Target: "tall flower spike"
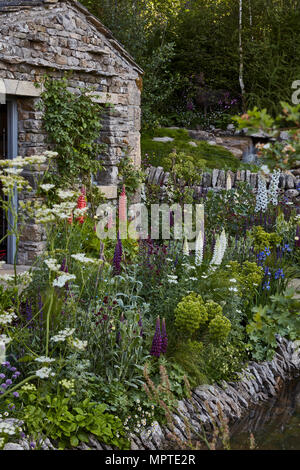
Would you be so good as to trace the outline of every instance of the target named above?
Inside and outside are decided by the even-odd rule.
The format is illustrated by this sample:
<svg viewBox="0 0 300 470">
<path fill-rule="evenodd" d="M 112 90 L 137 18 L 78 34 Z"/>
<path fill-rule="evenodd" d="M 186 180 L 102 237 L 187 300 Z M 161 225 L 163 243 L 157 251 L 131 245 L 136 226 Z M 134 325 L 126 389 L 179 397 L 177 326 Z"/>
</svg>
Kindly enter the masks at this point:
<svg viewBox="0 0 300 470">
<path fill-rule="evenodd" d="M 125 185 L 123 185 L 122 192 L 119 199 L 119 220 L 124 222 L 127 221 L 127 216 L 126 212 L 127 206 L 127 198 L 125 189 Z"/>
<path fill-rule="evenodd" d="M 200 230 L 197 236 L 195 248 L 195 262 L 196 266 L 200 266 L 203 260 L 203 254 L 204 238 L 201 231 Z"/>
<path fill-rule="evenodd" d="M 224 256 L 227 245 L 227 239 L 226 234 L 224 228 L 221 234 L 222 235 L 218 235 L 215 244 L 213 257 L 210 264 L 212 266 L 216 266 L 221 264 Z"/>
<path fill-rule="evenodd" d="M 265 212 L 267 208 L 268 204 L 268 193 L 266 185 L 266 180 L 260 173 L 258 176 L 258 187 L 256 199 L 256 203 L 255 212 L 259 212 L 260 211 Z"/>
<path fill-rule="evenodd" d="M 186 237 L 184 238 L 183 249 L 183 255 L 185 256 L 189 256 L 189 247 L 188 242 Z"/>
<path fill-rule="evenodd" d="M 271 178 L 269 189 L 268 193 L 269 201 L 272 205 L 277 206 L 278 204 L 278 199 L 279 181 L 281 172 L 280 169 L 278 171 L 274 171 Z"/>
<path fill-rule="evenodd" d="M 300 248 L 300 225 L 297 225 L 296 233 L 295 242 L 295 246 L 298 248 Z"/>
<path fill-rule="evenodd" d="M 161 339 L 162 337 L 161 352 L 162 354 L 166 354 L 168 345 L 168 338 L 166 328 L 165 318 L 164 320 L 163 318 L 162 323 L 162 328 Z"/>
<path fill-rule="evenodd" d="M 123 185 L 122 193 L 121 194 L 119 200 L 119 234 L 120 238 L 126 238 L 127 236 L 127 198 L 125 189 L 125 185 Z"/>
<path fill-rule="evenodd" d="M 120 274 L 121 268 L 121 263 L 123 250 L 122 247 L 122 243 L 119 236 L 119 231 L 118 233 L 118 237 L 115 249 L 113 261 L 114 270 L 114 274 L 116 275 Z"/>
<path fill-rule="evenodd" d="M 161 353 L 162 344 L 162 340 L 160 328 L 160 319 L 158 315 L 156 322 L 156 326 L 155 333 L 153 338 L 152 345 L 150 353 L 150 355 L 154 356 L 159 358 Z"/>
<path fill-rule="evenodd" d="M 143 325 L 142 320 L 140 315 L 139 317 L 138 324 L 140 328 L 140 335 L 142 338 L 144 334 L 143 329 Z"/>
<path fill-rule="evenodd" d="M 83 209 L 87 207 L 86 199 L 85 194 L 86 196 L 86 192 L 84 187 L 82 187 L 80 196 L 79 197 L 77 203 L 77 209 Z M 84 216 L 81 216 L 76 219 L 80 224 L 83 224 L 84 222 Z"/>
</svg>

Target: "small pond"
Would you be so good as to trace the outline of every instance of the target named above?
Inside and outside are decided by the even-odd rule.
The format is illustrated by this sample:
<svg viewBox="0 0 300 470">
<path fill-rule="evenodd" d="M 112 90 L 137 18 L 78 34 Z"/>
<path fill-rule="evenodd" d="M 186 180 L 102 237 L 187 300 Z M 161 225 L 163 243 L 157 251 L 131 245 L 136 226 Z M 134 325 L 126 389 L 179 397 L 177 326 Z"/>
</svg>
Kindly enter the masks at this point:
<svg viewBox="0 0 300 470">
<path fill-rule="evenodd" d="M 278 395 L 264 403 L 249 410 L 247 414 L 238 422 L 231 426 L 231 449 L 236 450 L 242 450 L 249 449 L 249 437 L 251 432 L 254 435 L 256 448 L 262 450 L 300 450 L 300 378 L 293 380 L 284 385 Z"/>
</svg>

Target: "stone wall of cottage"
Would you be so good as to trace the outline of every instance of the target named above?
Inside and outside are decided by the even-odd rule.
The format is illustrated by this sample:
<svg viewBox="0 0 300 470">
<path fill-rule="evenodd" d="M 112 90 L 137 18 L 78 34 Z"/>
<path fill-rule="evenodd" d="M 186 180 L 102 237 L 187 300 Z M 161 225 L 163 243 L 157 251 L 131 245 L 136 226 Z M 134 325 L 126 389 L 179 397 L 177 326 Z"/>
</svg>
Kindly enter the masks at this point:
<svg viewBox="0 0 300 470">
<path fill-rule="evenodd" d="M 43 126 L 42 113 L 37 108 L 40 91 L 34 87 L 35 82 L 40 82 L 45 73 L 59 80 L 66 72 L 71 72 L 70 81 L 71 90 L 76 93 L 79 87 L 94 87 L 98 96 L 97 100 L 101 103 L 112 103 L 114 107 L 105 109 L 102 121 L 102 128 L 99 138 L 100 142 L 107 144 L 107 151 L 101 156 L 105 169 L 97 177 L 100 187 L 108 190 L 109 198 L 115 192 L 108 189 L 118 183 L 118 174 L 117 163 L 128 150 L 135 165 L 140 166 L 140 111 L 142 71 L 106 28 L 85 9 L 71 0 L 44 0 L 43 4 L 28 7 L 24 6 L 11 6 L 0 9 L 0 79 L 4 80 L 7 94 L 17 98 L 18 118 L 18 155 L 25 156 L 39 154 L 50 148 Z M 22 237 L 18 260 L 19 264 L 30 264 L 36 254 L 40 252 L 44 243 L 43 234 L 33 222 L 27 226 Z"/>
<path fill-rule="evenodd" d="M 19 121 L 19 154 L 24 155 L 40 153 L 47 146 L 42 129 L 42 114 L 36 111 L 35 106 L 38 98 L 26 97 L 28 82 L 38 82 L 45 73 L 59 79 L 66 71 L 72 71 L 71 86 L 75 91 L 80 87 L 92 86 L 96 88 L 102 102 L 112 102 L 114 107 L 104 118 L 100 140 L 108 145 L 107 155 L 103 156 L 108 169 L 103 179 L 104 184 L 114 184 L 117 179 L 115 166 L 123 154 L 126 146 L 130 147 L 133 160 L 138 166 L 140 162 L 140 121 L 141 71 L 116 41 L 104 29 L 102 34 L 99 29 L 100 24 L 84 10 L 80 12 L 73 2 L 52 0 L 49 4 L 31 7 L 10 7 L 0 11 L 0 78 L 5 80 L 8 94 L 12 93 L 18 97 Z M 16 85 L 16 80 L 20 81 L 19 86 Z M 12 89 L 17 86 L 18 90 Z"/>
</svg>

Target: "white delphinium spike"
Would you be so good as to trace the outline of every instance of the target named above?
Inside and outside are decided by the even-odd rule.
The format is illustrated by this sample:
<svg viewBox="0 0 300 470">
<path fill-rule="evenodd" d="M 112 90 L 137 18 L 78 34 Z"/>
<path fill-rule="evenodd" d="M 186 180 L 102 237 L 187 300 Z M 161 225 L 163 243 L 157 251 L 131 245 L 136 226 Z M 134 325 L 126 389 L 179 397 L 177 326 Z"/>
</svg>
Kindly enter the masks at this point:
<svg viewBox="0 0 300 470">
<path fill-rule="evenodd" d="M 268 194 L 268 198 L 270 203 L 275 206 L 279 205 L 278 204 L 278 198 L 279 180 L 281 172 L 280 169 L 277 171 L 275 170 L 272 175 L 271 178 Z"/>
<path fill-rule="evenodd" d="M 256 199 L 256 203 L 255 212 L 259 212 L 260 211 L 265 212 L 267 208 L 268 204 L 268 193 L 266 185 L 266 180 L 260 173 L 258 176 L 258 189 Z"/>
<path fill-rule="evenodd" d="M 189 256 L 189 247 L 188 242 L 186 237 L 184 238 L 183 247 L 183 255 L 185 256 Z"/>
<path fill-rule="evenodd" d="M 213 257 L 210 264 L 212 267 L 217 266 L 221 264 L 224 256 L 227 245 L 227 239 L 226 234 L 224 228 L 221 234 L 222 235 L 217 236 L 216 243 L 214 248 L 214 252 Z"/>
<path fill-rule="evenodd" d="M 195 248 L 195 264 L 196 266 L 200 266 L 202 264 L 203 258 L 203 254 L 204 238 L 201 231 L 200 230 L 197 236 Z"/>
</svg>

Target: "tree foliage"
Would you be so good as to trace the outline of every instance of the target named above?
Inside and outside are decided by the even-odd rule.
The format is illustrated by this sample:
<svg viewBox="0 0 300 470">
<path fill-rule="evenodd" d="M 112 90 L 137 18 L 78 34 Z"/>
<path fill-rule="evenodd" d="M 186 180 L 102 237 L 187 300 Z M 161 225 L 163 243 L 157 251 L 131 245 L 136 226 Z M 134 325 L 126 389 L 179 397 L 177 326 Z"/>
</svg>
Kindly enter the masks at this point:
<svg viewBox="0 0 300 470">
<path fill-rule="evenodd" d="M 171 115 L 175 123 L 181 112 L 199 111 L 205 114 L 223 108 L 224 112 L 232 111 L 224 99 L 224 93 L 229 93 L 231 102 L 233 98 L 242 104 L 240 74 L 241 59 L 240 40 L 242 44 L 244 95 L 244 107 L 252 107 L 267 108 L 272 114 L 276 114 L 280 108 L 280 101 L 290 102 L 292 93 L 292 82 L 300 78 L 300 0 L 191 0 L 187 1 L 155 0 L 104 0 L 99 3 L 95 0 L 84 0 L 84 2 L 112 31 L 145 70 L 144 87 L 145 121 L 149 121 L 149 103 L 151 108 L 150 121 L 157 122 L 157 115 L 167 117 Z M 169 88 L 174 91 L 165 95 L 166 79 L 170 84 Z M 166 58 L 165 63 L 160 62 L 161 68 L 157 66 L 161 56 Z M 170 81 L 179 78 L 180 86 Z M 242 7 L 242 20 L 240 24 L 241 5 Z"/>
</svg>

